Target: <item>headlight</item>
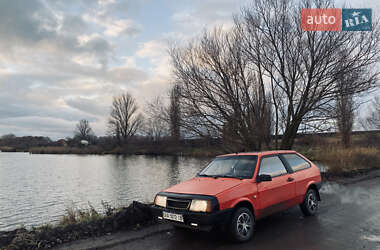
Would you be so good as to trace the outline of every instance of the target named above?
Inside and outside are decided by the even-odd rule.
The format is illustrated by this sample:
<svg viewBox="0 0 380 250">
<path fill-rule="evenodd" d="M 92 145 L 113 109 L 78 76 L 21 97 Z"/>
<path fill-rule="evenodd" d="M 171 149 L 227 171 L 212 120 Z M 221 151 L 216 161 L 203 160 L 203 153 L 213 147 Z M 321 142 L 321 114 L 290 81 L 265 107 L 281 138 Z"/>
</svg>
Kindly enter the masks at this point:
<svg viewBox="0 0 380 250">
<path fill-rule="evenodd" d="M 167 199 L 167 197 L 166 196 L 156 195 L 154 203 L 155 205 L 163 207 L 166 207 Z"/>
<path fill-rule="evenodd" d="M 199 212 L 211 212 L 211 201 L 205 200 L 192 200 L 190 207 L 190 211 Z"/>
</svg>

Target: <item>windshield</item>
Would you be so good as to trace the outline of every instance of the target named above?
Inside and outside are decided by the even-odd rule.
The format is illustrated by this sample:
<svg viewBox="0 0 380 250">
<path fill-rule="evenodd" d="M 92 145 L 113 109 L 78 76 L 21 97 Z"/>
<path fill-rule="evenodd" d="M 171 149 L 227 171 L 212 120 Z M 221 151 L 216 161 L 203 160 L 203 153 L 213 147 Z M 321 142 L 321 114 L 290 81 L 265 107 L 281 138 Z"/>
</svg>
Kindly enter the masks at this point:
<svg viewBox="0 0 380 250">
<path fill-rule="evenodd" d="M 199 176 L 221 177 L 237 178 L 244 179 L 248 179 L 252 178 L 256 166 L 257 160 L 257 156 L 253 156 L 249 155 L 250 156 L 233 156 L 219 157 L 215 159 L 204 169 L 200 172 Z"/>
</svg>

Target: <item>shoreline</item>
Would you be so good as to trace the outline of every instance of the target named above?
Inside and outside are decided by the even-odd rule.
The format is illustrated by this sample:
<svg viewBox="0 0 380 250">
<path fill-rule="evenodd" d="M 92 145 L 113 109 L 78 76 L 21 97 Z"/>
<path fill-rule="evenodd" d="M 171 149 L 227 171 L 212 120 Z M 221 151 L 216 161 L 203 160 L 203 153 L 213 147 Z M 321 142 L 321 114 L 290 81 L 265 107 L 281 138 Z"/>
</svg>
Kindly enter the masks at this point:
<svg viewBox="0 0 380 250">
<path fill-rule="evenodd" d="M 339 176 L 348 177 L 359 174 L 359 175 L 374 169 L 380 169 L 380 148 L 376 147 L 358 147 L 343 148 L 332 146 L 325 147 L 296 147 L 294 150 L 300 153 L 318 165 L 319 163 L 327 167 L 325 175 L 330 177 Z M 180 147 L 175 150 L 157 147 L 155 148 L 147 148 L 143 150 L 132 148 L 118 148 L 114 150 L 106 151 L 90 147 L 86 148 L 64 147 L 40 147 L 38 148 L 33 148 L 28 151 L 6 151 L 10 153 L 15 152 L 23 152 L 31 154 L 64 155 L 105 155 L 126 156 L 142 155 L 154 157 L 165 156 L 203 158 L 212 158 L 219 155 L 227 153 L 221 149 L 216 147 L 206 148 L 201 147 L 195 148 Z"/>
<path fill-rule="evenodd" d="M 355 147 L 347 148 L 327 147 L 323 148 L 319 147 L 303 147 L 294 149 L 305 156 L 317 165 L 321 164 L 323 166 L 327 168 L 321 168 L 321 174 L 326 179 L 347 178 L 363 175 L 373 170 L 380 169 L 380 148 L 374 147 Z M 22 152 L 31 154 L 62 155 L 95 155 L 100 156 L 105 155 L 126 156 L 124 157 L 139 155 L 153 157 L 164 157 L 168 156 L 177 157 L 189 157 L 201 159 L 208 158 L 212 158 L 218 155 L 226 153 L 214 148 L 207 150 L 201 148 L 189 149 L 187 148 L 183 151 L 171 151 L 165 150 L 153 152 L 152 150 L 140 151 L 130 151 L 123 149 L 102 152 L 89 150 L 90 148 L 53 147 L 52 147 L 40 147 L 39 150 L 22 151 Z M 15 153 L 21 151 L 6 151 L 9 153 Z"/>
<path fill-rule="evenodd" d="M 53 247 L 62 244 L 92 237 L 97 237 L 117 232 L 124 231 L 134 230 L 154 224 L 155 220 L 150 209 L 150 204 L 146 204 L 134 201 L 128 207 L 114 208 L 106 205 L 104 215 L 90 207 L 86 210 L 67 211 L 67 214 L 63 216 L 60 222 L 56 224 L 48 224 L 28 229 L 22 227 L 11 231 L 0 231 L 0 249 L 44 249 Z"/>
</svg>

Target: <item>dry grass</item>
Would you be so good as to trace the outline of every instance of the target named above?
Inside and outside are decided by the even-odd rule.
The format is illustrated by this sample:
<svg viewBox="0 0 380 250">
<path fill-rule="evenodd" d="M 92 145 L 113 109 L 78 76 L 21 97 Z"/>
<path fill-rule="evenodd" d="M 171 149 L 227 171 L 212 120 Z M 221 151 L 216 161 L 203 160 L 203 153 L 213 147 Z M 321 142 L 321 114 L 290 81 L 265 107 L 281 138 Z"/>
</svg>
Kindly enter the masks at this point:
<svg viewBox="0 0 380 250">
<path fill-rule="evenodd" d="M 46 147 L 34 147 L 29 149 L 29 152 L 33 154 L 102 154 L 103 150 L 102 149 L 95 146 L 91 146 L 82 148 L 74 147 L 51 146 L 50 146 Z"/>
<path fill-rule="evenodd" d="M 0 146 L 0 151 L 5 152 L 13 152 L 16 150 L 12 147 L 6 146 Z"/>
<path fill-rule="evenodd" d="M 370 147 L 355 147 L 349 148 L 333 147 L 329 147 L 320 147 L 316 149 L 312 152 L 314 159 L 326 164 L 329 168 L 327 172 L 335 174 L 340 173 L 355 172 L 359 172 L 364 170 L 375 169 L 380 169 L 380 148 Z"/>
<path fill-rule="evenodd" d="M 71 206 L 66 209 L 66 212 L 62 217 L 58 224 L 60 226 L 64 226 L 81 223 L 86 223 L 104 219 L 104 218 L 112 216 L 116 213 L 123 209 L 124 208 L 119 208 L 119 209 L 112 207 L 108 202 L 102 201 L 101 202 L 103 208 L 101 212 L 98 212 L 89 202 L 88 204 L 88 208 L 86 209 L 77 209 L 73 207 L 75 206 Z"/>
<path fill-rule="evenodd" d="M 154 218 L 151 213 L 149 206 L 145 204 L 134 202 L 129 206 L 116 209 L 112 207 L 106 202 L 102 202 L 103 206 L 103 212 L 96 211 L 89 203 L 89 209 L 82 209 L 68 208 L 59 223 L 52 225 L 45 225 L 30 229 L 20 228 L 13 231 L 5 232 L 0 232 L 0 249 L 41 249 L 50 248 L 64 242 L 68 242 L 79 239 L 103 235 L 107 233 L 130 228 L 139 228 L 141 225 L 154 223 Z"/>
</svg>

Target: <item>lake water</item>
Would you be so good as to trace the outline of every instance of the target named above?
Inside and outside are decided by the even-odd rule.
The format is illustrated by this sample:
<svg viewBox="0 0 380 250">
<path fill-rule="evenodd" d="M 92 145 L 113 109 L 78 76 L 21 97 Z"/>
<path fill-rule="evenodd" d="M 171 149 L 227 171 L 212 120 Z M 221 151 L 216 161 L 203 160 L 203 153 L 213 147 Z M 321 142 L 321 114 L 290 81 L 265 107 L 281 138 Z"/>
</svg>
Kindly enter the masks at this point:
<svg viewBox="0 0 380 250">
<path fill-rule="evenodd" d="M 58 155 L 34 155 L 27 153 L 0 153 L 0 231 L 13 229 L 22 225 L 29 226 L 58 221 L 68 207 L 88 208 L 88 201 L 97 209 L 102 209 L 101 200 L 106 201 L 115 206 L 126 206 L 134 200 L 145 202 L 152 202 L 156 193 L 165 188 L 182 181 L 191 178 L 205 166 L 210 159 L 206 159 L 166 156 L 155 157 L 149 156 L 120 156 L 108 155 L 104 156 Z"/>
</svg>

